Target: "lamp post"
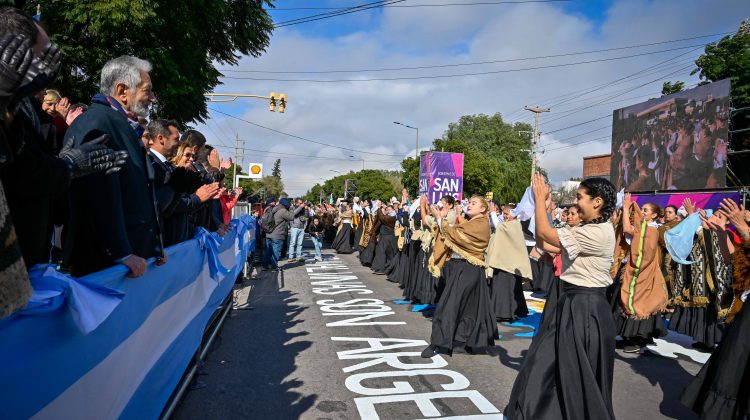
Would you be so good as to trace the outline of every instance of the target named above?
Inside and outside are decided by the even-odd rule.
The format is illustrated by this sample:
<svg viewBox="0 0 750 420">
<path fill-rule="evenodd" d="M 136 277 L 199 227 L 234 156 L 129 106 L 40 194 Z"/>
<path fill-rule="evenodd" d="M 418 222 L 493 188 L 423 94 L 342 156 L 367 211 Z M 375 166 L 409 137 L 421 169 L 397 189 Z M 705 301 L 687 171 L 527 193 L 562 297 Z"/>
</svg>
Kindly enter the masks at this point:
<svg viewBox="0 0 750 420">
<path fill-rule="evenodd" d="M 393 123 L 399 125 L 403 126 L 407 128 L 416 130 L 416 141 L 415 158 L 418 162 L 419 160 L 419 150 L 418 152 L 419 144 L 419 129 L 416 127 L 411 126 L 403 123 L 394 121 Z"/>
<path fill-rule="evenodd" d="M 350 158 L 355 158 L 353 159 L 361 160 L 362 162 L 362 169 L 364 172 L 365 166 L 365 160 L 361 158 L 357 158 L 357 157 L 353 155 L 349 155 Z"/>
</svg>

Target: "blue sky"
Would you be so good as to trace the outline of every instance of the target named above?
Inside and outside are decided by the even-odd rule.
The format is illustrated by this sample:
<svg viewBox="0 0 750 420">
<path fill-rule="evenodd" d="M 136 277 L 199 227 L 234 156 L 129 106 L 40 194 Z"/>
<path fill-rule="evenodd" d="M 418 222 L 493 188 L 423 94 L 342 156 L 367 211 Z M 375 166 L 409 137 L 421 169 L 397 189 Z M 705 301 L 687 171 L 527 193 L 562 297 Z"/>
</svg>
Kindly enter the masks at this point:
<svg viewBox="0 0 750 420">
<path fill-rule="evenodd" d="M 531 121 L 531 115 L 523 110 L 523 105 L 552 105 L 552 111 L 541 118 L 543 154 L 539 160 L 556 182 L 581 174 L 583 156 L 608 153 L 612 110 L 658 96 L 664 80 L 681 80 L 692 86 L 699 81 L 689 74 L 704 42 L 720 39 L 716 36 L 682 41 L 675 40 L 733 31 L 744 17 L 750 16 L 750 2 L 743 0 L 578 0 L 559 2 L 470 6 L 375 9 L 275 30 L 266 54 L 258 58 L 243 58 L 239 66 L 226 69 L 224 83 L 215 92 L 257 93 L 284 92 L 290 96 L 286 114 L 269 113 L 264 102 L 247 100 L 231 104 L 209 104 L 213 109 L 305 139 L 287 136 L 214 112 L 206 125 L 198 126 L 225 155 L 233 153 L 234 135 L 239 135 L 247 149 L 241 163 L 262 162 L 269 171 L 274 159 L 282 158 L 282 172 L 287 192 L 297 196 L 336 171 L 361 170 L 363 158 L 367 168 L 398 169 L 401 158 L 414 154 L 414 132 L 391 123 L 398 120 L 420 127 L 420 149 L 428 147 L 432 139 L 440 137 L 449 124 L 464 115 L 501 113 L 507 121 Z M 276 7 L 345 7 L 369 2 L 365 0 L 278 0 Z M 327 11 L 322 10 L 271 11 L 275 23 Z M 532 57 L 624 47 L 669 41 L 662 44 L 554 58 L 528 60 Z M 525 59 L 500 63 L 407 70 L 371 71 L 377 69 L 443 65 Z M 406 0 L 401 5 L 475 2 L 479 0 Z M 304 74 L 279 72 L 324 71 L 359 70 L 351 73 Z M 426 77 L 431 79 L 358 81 L 362 79 Z M 454 77 L 437 77 L 467 73 L 489 74 Z M 561 104 L 560 95 L 577 93 Z M 291 81 L 301 79 L 337 82 Z"/>
</svg>

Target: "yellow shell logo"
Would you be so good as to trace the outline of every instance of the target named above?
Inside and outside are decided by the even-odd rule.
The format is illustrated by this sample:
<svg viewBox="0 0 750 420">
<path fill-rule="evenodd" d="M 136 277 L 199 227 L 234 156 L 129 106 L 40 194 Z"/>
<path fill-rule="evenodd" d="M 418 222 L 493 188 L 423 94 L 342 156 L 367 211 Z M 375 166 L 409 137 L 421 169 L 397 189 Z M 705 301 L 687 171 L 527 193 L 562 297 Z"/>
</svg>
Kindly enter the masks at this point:
<svg viewBox="0 0 750 420">
<path fill-rule="evenodd" d="M 255 175 L 260 174 L 261 170 L 261 169 L 260 165 L 252 165 L 250 169 L 251 173 Z"/>
</svg>

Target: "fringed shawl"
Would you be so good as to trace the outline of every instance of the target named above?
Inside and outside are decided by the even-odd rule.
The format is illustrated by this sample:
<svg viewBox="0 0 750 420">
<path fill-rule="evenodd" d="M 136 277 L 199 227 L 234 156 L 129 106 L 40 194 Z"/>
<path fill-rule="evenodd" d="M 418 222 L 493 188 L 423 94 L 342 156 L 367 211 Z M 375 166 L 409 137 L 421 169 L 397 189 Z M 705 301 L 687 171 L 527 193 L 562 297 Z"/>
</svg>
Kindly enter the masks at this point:
<svg viewBox="0 0 750 420">
<path fill-rule="evenodd" d="M 433 251 L 429 261 L 429 270 L 435 277 L 439 277 L 441 269 L 454 252 L 471 264 L 485 268 L 487 267 L 484 259 L 486 250 L 488 246 L 490 237 L 490 224 L 486 215 L 480 214 L 469 220 L 453 226 L 448 226 L 446 222 L 439 230 L 437 234 Z"/>
<path fill-rule="evenodd" d="M 656 227 L 649 227 L 647 222 L 640 214 L 636 213 L 634 234 L 630 246 L 630 257 L 622 275 L 621 289 L 620 293 L 622 305 L 622 311 L 625 316 L 636 319 L 643 319 L 665 310 L 668 299 L 667 292 L 659 261 L 659 233 Z"/>
<path fill-rule="evenodd" d="M 492 234 L 488 245 L 485 259 L 487 266 L 491 269 L 499 269 L 512 274 L 520 276 L 527 279 L 531 279 L 532 275 L 531 267 L 520 221 L 517 220 L 500 223 L 496 228 L 495 233 Z"/>
<path fill-rule="evenodd" d="M 732 322 L 735 316 L 743 308 L 743 301 L 740 299 L 743 292 L 750 289 L 750 240 L 745 240 L 743 243 L 735 247 L 735 251 L 732 255 L 734 281 L 732 285 L 734 292 L 734 300 L 728 314 L 726 321 L 728 323 Z"/>
</svg>

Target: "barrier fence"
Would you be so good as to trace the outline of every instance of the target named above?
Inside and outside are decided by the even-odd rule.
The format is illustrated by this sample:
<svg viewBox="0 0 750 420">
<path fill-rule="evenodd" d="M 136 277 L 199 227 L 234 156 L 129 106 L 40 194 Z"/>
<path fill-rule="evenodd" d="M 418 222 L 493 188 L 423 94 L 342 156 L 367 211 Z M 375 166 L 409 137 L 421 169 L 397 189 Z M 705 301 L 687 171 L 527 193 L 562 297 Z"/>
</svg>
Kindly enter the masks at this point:
<svg viewBox="0 0 750 420">
<path fill-rule="evenodd" d="M 145 276 L 135 279 L 126 278 L 127 269 L 121 265 L 77 279 L 62 275 L 49 267 L 37 266 L 30 272 L 34 294 L 27 308 L 0 322 L 0 419 L 158 418 L 201 344 L 207 325 L 218 308 L 231 293 L 235 280 L 244 267 L 248 255 L 255 247 L 255 221 L 251 216 L 243 215 L 232 221 L 233 229 L 223 239 L 200 228 L 195 238 L 167 249 L 168 263 L 158 268 L 151 259 Z"/>
</svg>

